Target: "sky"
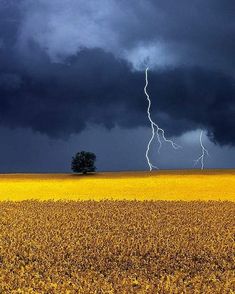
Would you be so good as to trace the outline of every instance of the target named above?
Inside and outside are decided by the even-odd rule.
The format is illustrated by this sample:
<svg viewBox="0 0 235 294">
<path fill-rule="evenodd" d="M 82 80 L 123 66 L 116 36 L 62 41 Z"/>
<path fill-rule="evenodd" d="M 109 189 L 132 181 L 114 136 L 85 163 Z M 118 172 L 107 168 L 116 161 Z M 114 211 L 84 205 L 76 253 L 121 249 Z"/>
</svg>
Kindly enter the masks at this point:
<svg viewBox="0 0 235 294">
<path fill-rule="evenodd" d="M 210 154 L 205 160 L 205 168 L 235 168 L 235 25 L 234 13 L 235 5 L 234 0 L 199 0 L 195 1 L 181 0 L 177 1 L 169 0 L 97 0 L 0 0 L 0 172 L 70 172 L 71 157 L 77 152 L 83 150 L 94 152 L 97 156 L 97 168 L 101 171 L 138 170 L 149 170 L 145 155 L 147 145 L 151 137 L 151 126 L 147 116 L 148 104 L 144 92 L 146 67 L 148 67 L 148 92 L 152 100 L 151 111 L 152 119 L 164 128 L 166 137 L 183 147 L 175 151 L 169 144 L 163 144 L 160 155 L 157 151 L 158 145 L 157 139 L 153 142 L 149 155 L 153 164 L 162 169 L 181 169 L 200 168 L 200 164 L 194 167 L 194 160 L 200 156 L 201 150 L 199 139 L 201 130 L 203 130 L 203 142 Z"/>
</svg>

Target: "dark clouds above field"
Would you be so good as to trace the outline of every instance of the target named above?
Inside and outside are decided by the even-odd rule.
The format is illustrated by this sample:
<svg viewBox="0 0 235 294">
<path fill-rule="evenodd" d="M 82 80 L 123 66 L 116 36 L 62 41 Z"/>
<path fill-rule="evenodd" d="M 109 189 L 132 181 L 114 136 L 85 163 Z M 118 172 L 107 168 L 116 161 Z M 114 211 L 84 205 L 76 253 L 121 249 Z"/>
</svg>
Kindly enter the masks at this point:
<svg viewBox="0 0 235 294">
<path fill-rule="evenodd" d="M 46 49 L 52 60 L 60 59 L 68 55 L 76 54 L 80 48 L 101 48 L 118 56 L 124 56 L 136 65 L 140 64 L 144 58 L 150 58 L 151 65 L 192 64 L 216 67 L 234 70 L 234 17 L 235 3 L 231 0 L 209 0 L 205 1 L 201 0 L 191 2 L 186 0 L 176 1 L 170 0 L 166 1 L 154 0 L 139 1 L 135 0 L 128 1 L 120 0 L 103 0 L 99 1 L 91 0 L 67 0 L 63 1 L 57 0 L 52 1 L 43 0 L 39 1 L 22 1 L 22 23 L 19 32 L 19 38 L 21 45 L 26 47 L 29 40 L 35 40 L 42 48 Z"/>
<path fill-rule="evenodd" d="M 222 146 L 235 146 L 235 75 L 234 71 L 235 61 L 235 22 L 234 18 L 235 2 L 228 0 L 222 1 L 214 0 L 189 2 L 185 0 L 179 1 L 118 1 L 104 0 L 100 1 L 68 0 L 63 1 L 31 0 L 0 0 L 0 127 L 18 130 L 30 130 L 30 136 L 38 136 L 62 142 L 72 135 L 82 136 L 90 125 L 94 130 L 104 127 L 112 133 L 116 129 L 135 132 L 140 128 L 149 127 L 146 115 L 146 100 L 143 92 L 144 82 L 144 68 L 150 66 L 148 91 L 151 95 L 153 116 L 167 131 L 168 136 L 180 137 L 185 133 L 205 128 L 212 141 Z M 110 144 L 106 136 L 105 144 Z M 29 137 L 22 136 L 26 142 Z"/>
</svg>

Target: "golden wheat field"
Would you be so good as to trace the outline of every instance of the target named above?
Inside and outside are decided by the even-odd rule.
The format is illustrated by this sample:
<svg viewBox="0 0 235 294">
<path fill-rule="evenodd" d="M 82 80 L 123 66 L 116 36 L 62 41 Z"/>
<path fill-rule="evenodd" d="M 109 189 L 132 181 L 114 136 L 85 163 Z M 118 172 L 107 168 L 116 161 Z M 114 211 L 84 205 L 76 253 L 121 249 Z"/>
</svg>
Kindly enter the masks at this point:
<svg viewBox="0 0 235 294">
<path fill-rule="evenodd" d="M 133 172 L 99 173 L 87 176 L 68 174 L 12 174 L 0 175 L 0 200 L 12 200 L 16 201 L 30 199 L 46 200 L 50 199 L 59 200 L 100 200 L 104 199 L 123 200 L 187 200 L 226 200 L 235 201 L 235 170 L 217 171 L 204 170 L 203 172 L 199 171 L 167 171 L 145 172 Z"/>
<path fill-rule="evenodd" d="M 235 202 L 193 201 L 189 202 L 177 201 L 108 201 L 92 201 L 59 201 L 55 202 L 45 201 L 0 202 L 1 215 L 0 220 L 0 293 L 235 293 L 235 258 L 234 254 L 235 222 L 234 218 L 235 210 Z"/>
<path fill-rule="evenodd" d="M 235 293 L 235 171 L 219 172 L 221 171 L 189 172 L 176 172 L 134 173 L 104 173 L 88 176 L 62 175 L 0 175 L 0 234 L 0 293 L 68 293 L 88 293 L 127 293 L 173 293 Z"/>
</svg>

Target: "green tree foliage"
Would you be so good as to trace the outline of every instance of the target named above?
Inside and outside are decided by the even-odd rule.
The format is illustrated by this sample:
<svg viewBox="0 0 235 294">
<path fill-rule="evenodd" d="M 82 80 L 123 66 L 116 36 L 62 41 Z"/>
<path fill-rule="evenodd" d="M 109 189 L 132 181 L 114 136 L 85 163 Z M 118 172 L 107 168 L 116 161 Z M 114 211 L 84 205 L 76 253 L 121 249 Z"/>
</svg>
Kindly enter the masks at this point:
<svg viewBox="0 0 235 294">
<path fill-rule="evenodd" d="M 73 172 L 86 174 L 87 173 L 91 172 L 95 172 L 96 168 L 94 164 L 96 159 L 96 155 L 95 154 L 91 152 L 82 151 L 77 153 L 76 154 L 72 159 L 71 168 Z"/>
</svg>

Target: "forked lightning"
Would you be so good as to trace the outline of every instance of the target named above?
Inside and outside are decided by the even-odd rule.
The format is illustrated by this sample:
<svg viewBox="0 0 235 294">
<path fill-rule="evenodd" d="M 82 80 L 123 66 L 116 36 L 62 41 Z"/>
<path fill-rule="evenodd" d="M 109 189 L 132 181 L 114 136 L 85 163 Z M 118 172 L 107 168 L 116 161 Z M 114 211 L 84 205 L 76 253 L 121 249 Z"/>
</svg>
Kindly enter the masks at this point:
<svg viewBox="0 0 235 294">
<path fill-rule="evenodd" d="M 158 167 L 152 164 L 149 158 L 149 153 L 151 144 L 154 139 L 155 135 L 157 136 L 157 139 L 159 143 L 158 152 L 159 153 L 162 146 L 162 140 L 167 143 L 170 143 L 171 145 L 174 149 L 178 149 L 182 147 L 178 145 L 171 140 L 166 138 L 165 135 L 165 131 L 161 128 L 152 120 L 151 115 L 151 100 L 149 94 L 147 93 L 148 81 L 148 68 L 146 68 L 145 73 L 145 83 L 144 92 L 147 98 L 148 104 L 147 112 L 148 118 L 150 122 L 151 126 L 152 134 L 147 146 L 146 153 L 146 157 L 150 172 L 153 168 L 158 169 Z"/>
<path fill-rule="evenodd" d="M 205 169 L 204 168 L 204 159 L 205 155 L 209 156 L 209 154 L 208 150 L 204 147 L 202 139 L 203 135 L 203 129 L 200 134 L 200 143 L 202 152 L 201 156 L 198 157 L 195 161 L 195 165 L 197 165 L 200 160 L 201 164 L 201 170 Z"/>
</svg>

